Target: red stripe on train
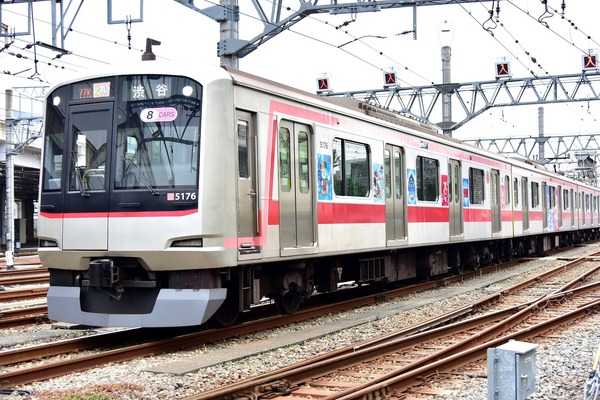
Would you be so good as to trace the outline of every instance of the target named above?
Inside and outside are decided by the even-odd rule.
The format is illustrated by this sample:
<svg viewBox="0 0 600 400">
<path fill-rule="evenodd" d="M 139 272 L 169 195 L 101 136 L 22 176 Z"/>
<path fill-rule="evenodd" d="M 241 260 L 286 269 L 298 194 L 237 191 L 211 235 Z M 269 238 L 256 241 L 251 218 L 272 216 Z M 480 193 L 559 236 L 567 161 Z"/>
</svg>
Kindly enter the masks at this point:
<svg viewBox="0 0 600 400">
<path fill-rule="evenodd" d="M 78 212 L 56 213 L 40 212 L 40 216 L 50 219 L 71 218 L 125 218 L 130 217 L 134 218 L 147 217 L 176 217 L 185 216 L 197 213 L 197 208 L 192 210 L 164 211 L 143 211 L 131 212 L 133 211 L 125 212 Z"/>
</svg>

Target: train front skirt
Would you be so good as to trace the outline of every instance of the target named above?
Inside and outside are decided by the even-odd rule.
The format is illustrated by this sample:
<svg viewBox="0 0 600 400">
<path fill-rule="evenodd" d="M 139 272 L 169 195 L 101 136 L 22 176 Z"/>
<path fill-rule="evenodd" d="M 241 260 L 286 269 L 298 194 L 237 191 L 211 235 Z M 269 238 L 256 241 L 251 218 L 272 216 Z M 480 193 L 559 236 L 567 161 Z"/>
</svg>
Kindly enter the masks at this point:
<svg viewBox="0 0 600 400">
<path fill-rule="evenodd" d="M 163 327 L 200 325 L 205 322 L 214 314 L 224 301 L 226 296 L 226 289 L 205 289 L 191 290 L 161 289 L 151 312 L 143 314 L 134 314 L 94 313 L 82 311 L 80 304 L 80 293 L 82 289 L 77 287 L 55 286 L 50 286 L 47 295 L 49 319 L 92 326 L 131 327 Z"/>
</svg>

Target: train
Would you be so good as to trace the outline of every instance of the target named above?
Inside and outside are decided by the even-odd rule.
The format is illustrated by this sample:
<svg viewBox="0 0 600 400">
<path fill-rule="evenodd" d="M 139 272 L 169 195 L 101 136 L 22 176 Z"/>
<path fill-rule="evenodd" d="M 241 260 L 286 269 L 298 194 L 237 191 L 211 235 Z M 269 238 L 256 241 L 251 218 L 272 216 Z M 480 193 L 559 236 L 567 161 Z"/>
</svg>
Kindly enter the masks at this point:
<svg viewBox="0 0 600 400">
<path fill-rule="evenodd" d="M 48 316 L 53 320 L 100 327 L 173 327 L 201 325 L 210 321 L 226 327 L 256 306 L 273 301 L 282 313 L 294 313 L 310 295 L 335 291 L 343 281 L 363 285 L 427 279 L 597 238 L 600 228 L 599 189 L 548 170 L 533 162 L 491 153 L 443 135 L 435 126 L 358 100 L 310 93 L 232 68 L 152 60 L 142 61 L 73 77 L 48 89 L 45 104 L 38 226 L 39 257 L 51 276 L 47 294 Z"/>
</svg>

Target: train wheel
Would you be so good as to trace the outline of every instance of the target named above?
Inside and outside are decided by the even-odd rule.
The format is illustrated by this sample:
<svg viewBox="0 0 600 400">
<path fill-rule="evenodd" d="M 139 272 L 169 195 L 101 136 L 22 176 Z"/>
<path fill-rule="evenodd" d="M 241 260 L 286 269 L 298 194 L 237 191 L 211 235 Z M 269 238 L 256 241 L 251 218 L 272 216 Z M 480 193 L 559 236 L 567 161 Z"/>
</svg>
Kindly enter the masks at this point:
<svg viewBox="0 0 600 400">
<path fill-rule="evenodd" d="M 229 289 L 227 292 L 227 296 L 224 302 L 221 306 L 213 316 L 212 318 L 217 325 L 221 327 L 227 327 L 231 326 L 236 322 L 238 318 L 240 313 L 239 308 L 239 294 L 234 290 Z"/>
<path fill-rule="evenodd" d="M 294 284 L 290 284 L 288 291 L 284 294 L 278 294 L 274 296 L 275 303 L 279 311 L 283 314 L 291 314 L 297 311 L 302 301 L 302 297 L 299 292 L 298 287 Z"/>
<path fill-rule="evenodd" d="M 223 327 L 229 327 L 233 325 L 237 320 L 239 316 L 239 312 L 232 307 L 226 307 L 225 304 L 213 315 L 213 319 L 218 326 Z"/>
</svg>

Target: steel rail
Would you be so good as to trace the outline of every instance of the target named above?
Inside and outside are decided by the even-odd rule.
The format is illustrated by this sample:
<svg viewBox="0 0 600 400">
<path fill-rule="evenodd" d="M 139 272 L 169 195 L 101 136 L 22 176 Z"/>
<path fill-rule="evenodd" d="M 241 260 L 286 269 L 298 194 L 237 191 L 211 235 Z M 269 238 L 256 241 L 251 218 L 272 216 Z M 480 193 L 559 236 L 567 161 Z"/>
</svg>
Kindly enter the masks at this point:
<svg viewBox="0 0 600 400">
<path fill-rule="evenodd" d="M 447 336 L 496 319 L 497 315 L 503 317 L 494 325 L 477 334 L 477 338 L 469 338 L 453 345 L 437 353 L 409 365 L 404 369 L 409 370 L 422 368 L 436 359 L 467 350 L 477 343 L 487 340 L 491 340 L 507 327 L 521 322 L 530 315 L 542 308 L 552 300 L 567 297 L 575 293 L 579 293 L 600 288 L 600 283 L 594 284 L 560 293 L 555 290 L 546 295 L 532 301 L 527 304 L 514 306 L 491 314 L 475 318 L 466 322 L 467 326 L 462 326 L 465 322 L 461 322 L 419 333 L 412 336 L 400 338 L 401 334 L 391 335 L 384 339 L 376 339 L 357 346 L 350 347 L 285 368 L 239 382 L 235 384 L 205 392 L 188 398 L 193 400 L 206 399 L 226 399 L 234 395 L 242 396 L 265 390 L 276 382 L 300 382 L 361 362 L 392 352 L 397 348 L 405 348 L 443 334 Z M 519 284 L 478 301 L 474 304 L 485 304 L 508 293 L 514 293 L 535 283 L 553 276 L 567 269 L 567 266 L 560 266 L 542 275 L 529 279 L 527 284 Z M 584 257 L 569 264 L 576 267 L 588 258 Z M 377 381 L 390 378 L 384 376 L 364 386 L 377 385 Z M 566 285 L 571 287 L 573 282 L 582 280 L 578 278 Z M 359 389 L 355 386 L 347 391 L 353 392 Z M 393 373 L 402 373 L 402 369 Z"/>
<path fill-rule="evenodd" d="M 94 355 L 75 358 L 32 368 L 8 372 L 0 375 L 0 388 L 30 383 L 34 381 L 47 379 L 95 367 L 104 363 L 125 361 L 133 358 L 166 352 L 196 346 L 208 342 L 233 337 L 266 329 L 309 319 L 330 313 L 376 303 L 384 299 L 405 295 L 412 292 L 439 286 L 440 282 L 427 282 L 427 283 L 376 294 L 367 295 L 359 299 L 351 299 L 339 304 L 318 307 L 289 315 L 271 317 L 225 329 L 210 330 L 182 335 L 174 338 L 135 345 Z M 81 350 L 81 347 L 65 348 L 61 349 L 59 344 L 54 349 L 47 344 L 37 346 L 33 346 L 27 350 L 31 354 L 35 354 L 37 358 Z M 27 356 L 11 354 L 0 352 L 0 366 L 25 361 Z M 441 317 L 439 321 L 448 321 L 469 310 L 461 310 L 451 312 Z M 498 301 L 502 294 L 487 296 L 482 302 Z M 429 326 L 437 326 L 443 322 L 428 321 Z M 93 348 L 94 344 L 86 344 L 83 348 Z M 119 341 L 106 336 L 113 344 Z M 428 329 L 421 327 L 413 329 L 419 330 Z M 89 339 L 91 343 L 97 339 Z M 564 266 L 558 268 L 564 271 Z M 84 342 L 88 339 L 80 339 Z M 74 346 L 82 346 L 81 343 Z"/>
<path fill-rule="evenodd" d="M 47 287 L 35 287 L 37 288 L 15 289 L 9 289 L 0 291 L 0 302 L 3 302 L 19 300 L 29 300 L 47 296 Z"/>
</svg>

